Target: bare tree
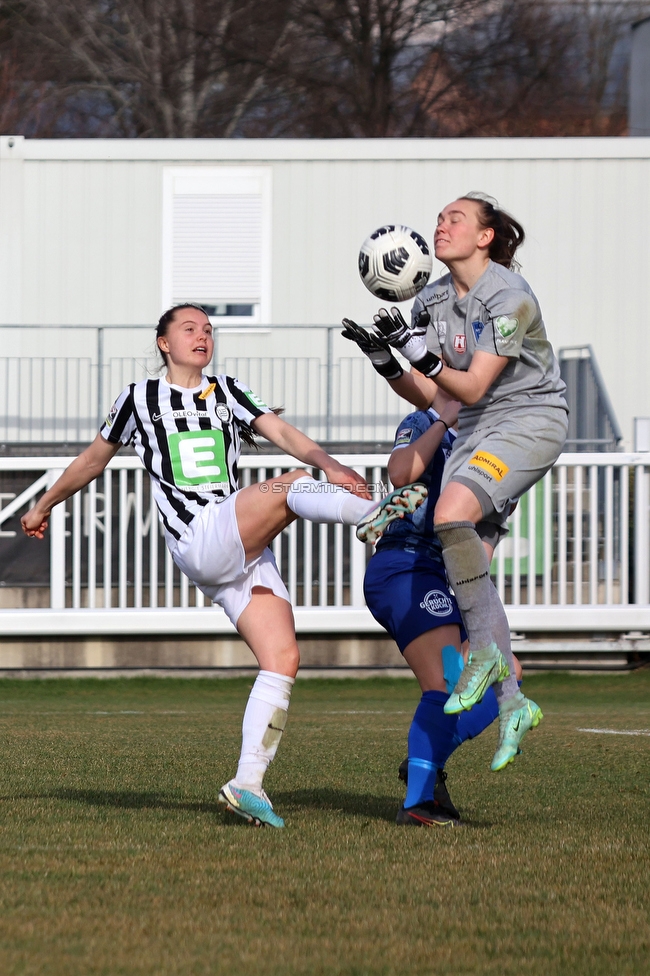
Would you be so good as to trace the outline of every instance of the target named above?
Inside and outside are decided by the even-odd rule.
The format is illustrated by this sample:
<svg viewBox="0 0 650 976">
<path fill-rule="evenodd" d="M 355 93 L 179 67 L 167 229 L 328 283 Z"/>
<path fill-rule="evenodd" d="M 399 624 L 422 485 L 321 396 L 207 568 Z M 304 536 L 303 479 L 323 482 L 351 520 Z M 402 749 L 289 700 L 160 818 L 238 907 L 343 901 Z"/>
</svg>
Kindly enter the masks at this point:
<svg viewBox="0 0 650 976">
<path fill-rule="evenodd" d="M 261 136 L 351 137 L 616 134 L 626 130 L 626 38 L 629 23 L 650 12 L 650 0 L 0 0 L 0 113 L 0 124 L 34 135 L 91 135 L 156 137 Z"/>
<path fill-rule="evenodd" d="M 73 111 L 113 135 L 172 137 L 231 135 L 264 76 L 265 65 L 282 44 L 290 24 L 291 0 L 205 0 L 21 0 L 20 5 L 4 3 L 10 9 L 21 41 L 29 50 L 42 52 L 33 76 L 48 84 L 52 112 Z"/>
<path fill-rule="evenodd" d="M 273 73 L 273 81 L 293 108 L 290 119 L 291 133 L 318 136 L 374 137 L 419 135 L 421 115 L 412 87 L 413 81 L 426 64 L 430 54 L 443 46 L 448 32 L 459 28 L 480 6 L 483 0 L 303 0 L 296 10 L 295 34 L 299 42 L 288 53 L 288 61 Z"/>
<path fill-rule="evenodd" d="M 488 4 L 463 30 L 447 38 L 445 49 L 430 58 L 415 84 L 427 113 L 435 120 L 440 134 L 457 136 L 612 135 L 625 132 L 627 99 L 627 38 L 630 22 L 650 12 L 650 3 L 613 0 L 501 0 Z"/>
</svg>

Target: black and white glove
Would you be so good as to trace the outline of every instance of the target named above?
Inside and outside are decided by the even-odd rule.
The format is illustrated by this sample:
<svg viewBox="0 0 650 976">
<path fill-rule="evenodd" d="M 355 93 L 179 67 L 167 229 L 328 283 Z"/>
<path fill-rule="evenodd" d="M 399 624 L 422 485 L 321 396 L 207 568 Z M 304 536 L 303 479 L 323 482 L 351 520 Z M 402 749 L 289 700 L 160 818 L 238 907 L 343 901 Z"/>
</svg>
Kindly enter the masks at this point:
<svg viewBox="0 0 650 976">
<path fill-rule="evenodd" d="M 423 309 L 418 315 L 412 326 L 407 325 L 400 311 L 396 308 L 392 308 L 390 312 L 383 308 L 374 317 L 376 337 L 382 339 L 395 348 L 419 371 L 429 377 L 434 377 L 441 371 L 443 364 L 441 359 L 427 348 L 426 341 L 426 334 L 430 321 L 430 317 L 427 311 Z"/>
<path fill-rule="evenodd" d="M 353 321 L 345 318 L 341 321 L 344 326 L 341 334 L 346 338 L 356 343 L 359 348 L 369 359 L 375 370 L 387 380 L 399 379 L 403 374 L 402 368 L 397 360 L 393 355 L 387 342 L 358 325 Z"/>
</svg>

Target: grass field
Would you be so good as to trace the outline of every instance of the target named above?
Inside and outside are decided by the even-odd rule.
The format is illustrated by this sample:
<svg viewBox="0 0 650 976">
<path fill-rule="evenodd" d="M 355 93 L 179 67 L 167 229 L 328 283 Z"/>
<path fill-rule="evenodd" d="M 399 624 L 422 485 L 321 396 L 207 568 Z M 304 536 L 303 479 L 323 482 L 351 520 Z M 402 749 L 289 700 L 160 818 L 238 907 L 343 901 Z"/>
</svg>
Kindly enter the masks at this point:
<svg viewBox="0 0 650 976">
<path fill-rule="evenodd" d="M 250 680 L 0 681 L 2 780 L 0 811 L 0 973 L 87 976 L 98 974 L 257 974 L 261 976 L 401 974 L 497 974 L 615 976 L 650 972 L 649 850 L 650 736 L 580 733 L 581 728 L 650 730 L 650 672 L 617 676 L 536 676 L 524 686 L 547 714 L 541 728 L 527 735 L 524 754 L 500 775 L 489 772 L 496 728 L 462 747 L 449 763 L 449 788 L 467 823 L 457 830 L 396 828 L 393 818 L 404 791 L 396 776 L 418 690 L 412 680 L 298 681 L 286 733 L 265 785 L 288 825 L 285 831 L 258 830 L 222 813 L 215 802 L 218 788 L 233 772 L 238 752 L 240 722 Z"/>
</svg>

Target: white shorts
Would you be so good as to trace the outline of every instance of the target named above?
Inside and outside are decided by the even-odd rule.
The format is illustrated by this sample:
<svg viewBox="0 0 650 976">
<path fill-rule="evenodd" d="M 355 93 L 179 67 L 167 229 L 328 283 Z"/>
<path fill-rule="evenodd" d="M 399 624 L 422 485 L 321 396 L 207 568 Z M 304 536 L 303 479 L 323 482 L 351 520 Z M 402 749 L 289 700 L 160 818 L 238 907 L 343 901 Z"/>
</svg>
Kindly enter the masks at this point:
<svg viewBox="0 0 650 976">
<path fill-rule="evenodd" d="M 244 546 L 240 537 L 235 510 L 237 491 L 222 502 L 210 501 L 193 521 L 174 548 L 170 547 L 174 561 L 181 570 L 211 601 L 221 605 L 235 627 L 240 615 L 250 602 L 253 586 L 267 587 L 277 596 L 290 602 L 289 594 L 280 576 L 273 553 L 267 547 L 258 558 L 246 561 Z"/>
</svg>

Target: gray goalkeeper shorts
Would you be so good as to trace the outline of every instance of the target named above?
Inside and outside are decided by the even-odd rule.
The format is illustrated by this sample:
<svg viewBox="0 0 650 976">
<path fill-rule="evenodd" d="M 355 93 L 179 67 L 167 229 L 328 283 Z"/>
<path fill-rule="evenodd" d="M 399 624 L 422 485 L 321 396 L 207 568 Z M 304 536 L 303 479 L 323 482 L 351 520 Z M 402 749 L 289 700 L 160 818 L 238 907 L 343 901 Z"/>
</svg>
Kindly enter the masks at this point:
<svg viewBox="0 0 650 976">
<path fill-rule="evenodd" d="M 458 482 L 470 488 L 480 503 L 484 520 L 504 526 L 511 509 L 511 505 L 542 478 L 553 465 L 563 449 L 568 429 L 568 414 L 563 408 L 541 406 L 536 408 L 515 410 L 512 415 L 501 418 L 494 426 L 460 432 L 444 470 L 442 488 L 450 481 Z"/>
</svg>

